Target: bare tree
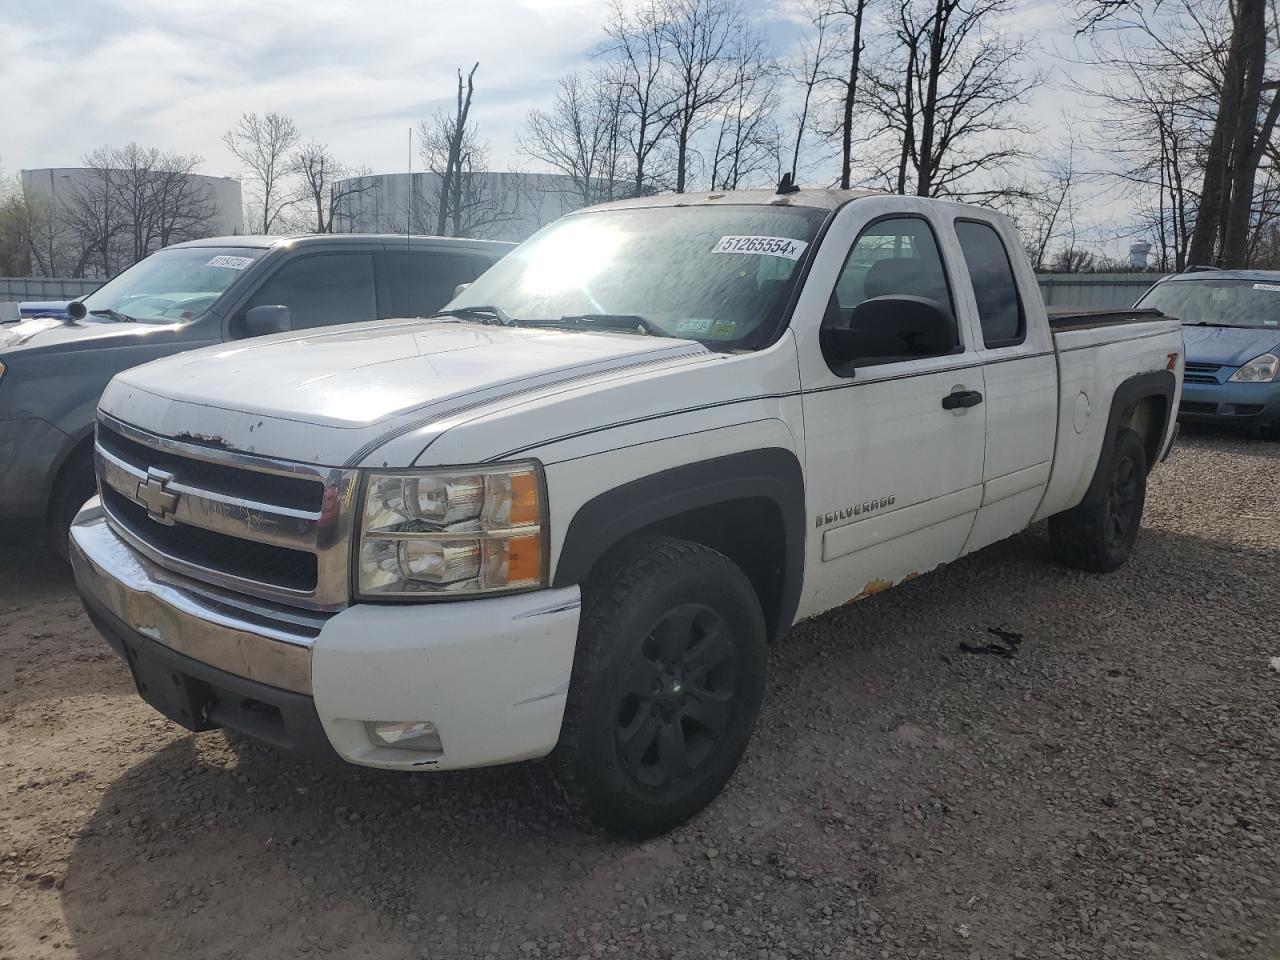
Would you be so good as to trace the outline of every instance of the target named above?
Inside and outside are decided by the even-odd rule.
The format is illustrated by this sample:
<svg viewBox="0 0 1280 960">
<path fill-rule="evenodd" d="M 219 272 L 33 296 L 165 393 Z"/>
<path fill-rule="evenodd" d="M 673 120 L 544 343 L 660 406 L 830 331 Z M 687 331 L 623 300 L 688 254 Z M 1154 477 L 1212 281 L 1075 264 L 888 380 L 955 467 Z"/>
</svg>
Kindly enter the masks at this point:
<svg viewBox="0 0 1280 960">
<path fill-rule="evenodd" d="M 1161 268 L 1181 270 L 1186 266 L 1199 196 L 1197 188 L 1203 179 L 1203 161 L 1209 145 L 1221 87 L 1230 27 L 1225 10 L 1211 15 L 1195 0 L 1166 0 L 1156 20 L 1139 13 L 1133 19 L 1112 19 L 1105 28 L 1090 31 L 1091 53 L 1085 60 L 1095 81 L 1074 87 L 1100 109 L 1093 111 L 1098 151 L 1112 159 L 1110 179 L 1113 193 L 1135 207 L 1137 226 L 1154 239 Z"/>
<path fill-rule="evenodd" d="M 304 144 L 295 151 L 292 158 L 292 168 L 300 180 L 299 190 L 304 204 L 307 209 L 306 228 L 320 234 L 349 232 L 354 216 L 354 208 L 357 197 L 373 188 L 373 182 L 367 179 L 371 172 L 366 168 L 352 168 L 338 161 L 327 144 L 313 140 Z"/>
<path fill-rule="evenodd" d="M 621 138 L 621 86 L 599 73 L 584 82 L 576 72 L 560 79 L 558 92 L 549 110 L 534 109 L 528 114 L 526 135 L 517 139 L 521 149 L 530 158 L 540 161 L 571 180 L 578 205 L 585 206 L 612 196 L 617 173 Z"/>
<path fill-rule="evenodd" d="M 0 169 L 0 276 L 25 276 L 30 274 L 32 269 L 31 234 L 33 218 L 31 206 L 18 180 L 9 178 Z"/>
<path fill-rule="evenodd" d="M 807 13 L 816 33 L 811 41 L 807 37 L 802 41 L 798 61 L 799 69 L 792 72 L 791 79 L 804 89 L 797 125 L 790 170 L 794 177 L 798 173 L 799 159 L 804 137 L 810 126 L 810 109 L 814 94 L 821 83 L 827 79 L 826 63 L 833 55 L 828 38 L 831 15 L 829 0 L 816 0 L 809 7 Z"/>
<path fill-rule="evenodd" d="M 290 155 L 300 139 L 294 120 L 281 113 L 269 112 L 262 115 L 255 113 L 243 113 L 237 125 L 224 133 L 223 142 L 229 150 L 246 168 L 248 181 L 256 185 L 253 212 L 250 217 L 251 229 L 264 234 L 270 234 L 283 214 L 297 199 L 284 182 L 291 172 Z"/>
<path fill-rule="evenodd" d="M 452 112 L 438 111 L 431 120 L 419 123 L 419 154 L 427 173 L 415 178 L 410 190 L 414 206 L 407 226 L 416 232 L 463 237 L 486 236 L 498 225 L 516 219 L 518 198 L 510 186 L 486 174 L 484 168 L 488 152 L 486 144 L 480 141 L 470 113 L 474 92 L 474 76 L 479 66 L 477 62 L 465 78 L 459 69 L 456 106 Z"/>
<path fill-rule="evenodd" d="M 864 88 L 879 125 L 873 136 L 882 144 L 878 176 L 899 192 L 930 196 L 959 193 L 973 173 L 993 174 L 1024 155 L 1014 138 L 1031 133 L 1016 112 L 1040 77 L 1020 69 L 1027 56 L 1026 46 L 1003 35 L 993 24 L 1012 11 L 1012 0 L 897 0 L 893 21 L 894 46 L 883 55 Z"/>
<path fill-rule="evenodd" d="M 748 33 L 735 43 L 733 83 L 730 94 L 722 104 L 716 142 L 712 154 L 710 185 L 713 190 L 737 190 L 766 173 L 774 183 L 779 179 L 783 151 L 781 133 L 774 119 L 778 109 L 778 69 L 758 35 Z M 798 133 L 792 165 L 794 171 L 801 139 Z"/>
<path fill-rule="evenodd" d="M 740 43 L 749 35 L 738 0 L 663 0 L 662 15 L 658 28 L 667 52 L 674 95 L 672 129 L 675 142 L 675 192 L 685 192 L 691 169 L 693 142 L 733 93 L 737 80 L 734 64 Z"/>
<path fill-rule="evenodd" d="M 612 64 L 611 76 L 618 87 L 620 127 L 628 147 L 628 160 L 633 186 L 631 193 L 637 196 L 650 192 L 666 171 L 654 171 L 653 163 L 659 156 L 675 118 L 676 95 L 668 74 L 667 32 L 664 27 L 665 12 L 659 0 L 644 0 L 631 11 L 619 0 L 613 0 L 605 27 L 609 40 L 601 52 Z"/>
<path fill-rule="evenodd" d="M 1255 188 L 1259 168 L 1267 153 L 1280 112 L 1280 82 L 1266 80 L 1268 53 L 1274 46 L 1275 9 L 1268 9 L 1268 0 L 1235 0 L 1225 5 L 1230 21 L 1214 103 L 1213 121 L 1202 165 L 1202 181 L 1188 257 L 1194 263 L 1214 263 L 1244 266 L 1248 262 L 1250 225 L 1255 219 Z M 1144 4 L 1138 0 L 1088 0 L 1078 5 L 1082 31 L 1106 29 L 1136 29 L 1158 42 L 1158 35 L 1151 28 Z M 1215 5 L 1185 5 L 1196 22 L 1212 19 Z M 1161 0 L 1152 0 L 1151 8 L 1159 7 Z"/>
<path fill-rule="evenodd" d="M 839 92 L 838 102 L 840 109 L 837 129 L 841 146 L 841 159 L 839 184 L 843 190 L 851 187 L 852 151 L 855 123 L 855 108 L 858 101 L 859 88 L 858 83 L 862 73 L 862 58 L 866 43 L 864 31 L 869 0 L 836 0 L 828 9 L 828 19 L 837 24 L 841 38 L 833 52 L 841 54 L 848 68 L 840 74 L 827 76 L 826 80 L 834 82 Z"/>
<path fill-rule="evenodd" d="M 461 235 L 463 197 L 470 172 L 482 163 L 485 149 L 478 141 L 474 125 L 470 123 L 470 111 L 474 93 L 474 77 L 480 64 L 476 62 L 466 76 L 458 68 L 457 77 L 456 106 L 453 112 L 437 111 L 431 122 L 420 123 L 421 154 L 429 170 L 439 177 L 439 196 L 435 205 L 436 217 L 434 233 L 446 236 L 452 225 L 452 235 Z"/>
</svg>

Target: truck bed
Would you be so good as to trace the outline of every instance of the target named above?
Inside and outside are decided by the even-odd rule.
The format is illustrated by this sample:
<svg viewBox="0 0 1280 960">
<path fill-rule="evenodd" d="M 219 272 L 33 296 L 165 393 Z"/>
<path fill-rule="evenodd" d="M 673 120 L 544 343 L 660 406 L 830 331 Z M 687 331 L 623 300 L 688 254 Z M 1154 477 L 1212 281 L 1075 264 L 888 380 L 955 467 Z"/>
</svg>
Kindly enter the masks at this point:
<svg viewBox="0 0 1280 960">
<path fill-rule="evenodd" d="M 1159 310 L 1130 308 L 1124 309 L 1085 309 L 1065 307 L 1048 307 L 1047 312 L 1051 329 L 1055 331 L 1074 330 L 1095 327 L 1109 326 L 1119 324 L 1166 319 L 1166 315 Z"/>
</svg>

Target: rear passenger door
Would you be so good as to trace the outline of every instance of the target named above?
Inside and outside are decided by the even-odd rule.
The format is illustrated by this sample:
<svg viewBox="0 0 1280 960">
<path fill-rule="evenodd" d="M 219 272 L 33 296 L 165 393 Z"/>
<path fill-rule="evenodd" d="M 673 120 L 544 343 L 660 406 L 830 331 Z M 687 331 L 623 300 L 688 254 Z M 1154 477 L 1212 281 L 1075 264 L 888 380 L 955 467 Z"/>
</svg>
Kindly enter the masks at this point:
<svg viewBox="0 0 1280 960">
<path fill-rule="evenodd" d="M 452 299 L 457 286 L 472 281 L 489 266 L 489 262 L 479 257 L 426 250 L 389 250 L 379 254 L 380 318 L 427 316 L 437 311 Z"/>
<path fill-rule="evenodd" d="M 1047 486 L 1054 451 L 1058 401 L 1057 365 L 1049 328 L 1041 308 L 1036 282 L 1012 226 L 1001 218 L 987 220 L 961 217 L 952 221 L 969 282 L 961 286 L 980 327 L 978 351 L 984 366 L 987 433 L 982 479 L 982 504 L 963 552 L 967 553 L 1014 534 L 1028 526 Z"/>
<path fill-rule="evenodd" d="M 948 221 L 937 221 L 927 205 L 903 198 L 857 200 L 836 216 L 818 258 L 824 262 L 833 244 L 842 256 L 835 273 L 820 280 L 816 270 L 806 285 L 821 283 L 826 316 L 793 318 L 800 360 L 803 395 L 807 502 L 810 521 L 802 615 L 810 615 L 879 590 L 959 556 L 980 503 L 985 424 L 982 369 L 969 324 L 953 294 L 960 265 Z M 862 302 L 881 297 L 915 297 L 933 302 L 949 321 L 950 334 L 909 356 L 889 317 L 884 330 L 864 329 L 854 311 Z M 862 352 L 847 364 L 829 354 L 830 337 L 820 335 L 822 327 L 854 330 Z"/>
</svg>

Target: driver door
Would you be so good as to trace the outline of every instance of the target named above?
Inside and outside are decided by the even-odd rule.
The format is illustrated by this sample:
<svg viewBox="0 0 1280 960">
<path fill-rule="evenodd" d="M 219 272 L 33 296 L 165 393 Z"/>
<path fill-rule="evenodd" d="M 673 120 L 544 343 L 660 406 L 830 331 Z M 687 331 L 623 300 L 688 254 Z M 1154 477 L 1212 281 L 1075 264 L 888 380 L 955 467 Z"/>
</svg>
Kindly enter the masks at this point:
<svg viewBox="0 0 1280 960">
<path fill-rule="evenodd" d="M 932 222 L 927 206 L 904 198 L 887 199 L 893 212 L 875 217 L 877 201 L 861 200 L 844 209 L 823 245 L 838 243 L 839 267 L 825 281 L 828 294 L 821 318 L 797 316 L 794 324 L 800 344 L 806 455 L 806 494 L 810 523 L 802 615 L 809 615 L 877 592 L 959 556 L 981 503 L 985 435 L 984 378 L 968 316 L 962 315 L 953 266 L 962 263 L 947 232 Z M 950 319 L 951 336 L 934 338 L 925 348 L 888 330 L 858 330 L 863 354 L 848 362 L 824 354 L 820 328 L 860 323 L 853 310 L 867 298 L 897 296 L 923 298 Z M 921 354 L 904 358 L 904 349 Z"/>
</svg>

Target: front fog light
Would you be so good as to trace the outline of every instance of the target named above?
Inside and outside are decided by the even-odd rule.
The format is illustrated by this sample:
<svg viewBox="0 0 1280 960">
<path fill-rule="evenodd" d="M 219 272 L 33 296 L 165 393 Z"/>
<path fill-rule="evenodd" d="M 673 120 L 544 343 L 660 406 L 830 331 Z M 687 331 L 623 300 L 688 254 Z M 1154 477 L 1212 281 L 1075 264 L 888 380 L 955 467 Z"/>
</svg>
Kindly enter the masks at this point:
<svg viewBox="0 0 1280 960">
<path fill-rule="evenodd" d="M 434 724 L 426 721 L 404 722 L 380 722 L 374 721 L 365 723 L 366 730 L 372 743 L 377 746 L 431 753 L 442 754 L 442 746 L 438 731 Z"/>
<path fill-rule="evenodd" d="M 541 465 L 527 462 L 497 466 L 425 470 L 412 473 L 370 474 L 365 489 L 355 575 L 357 594 L 366 598 L 467 594 L 533 589 L 545 585 L 546 507 Z"/>
</svg>

